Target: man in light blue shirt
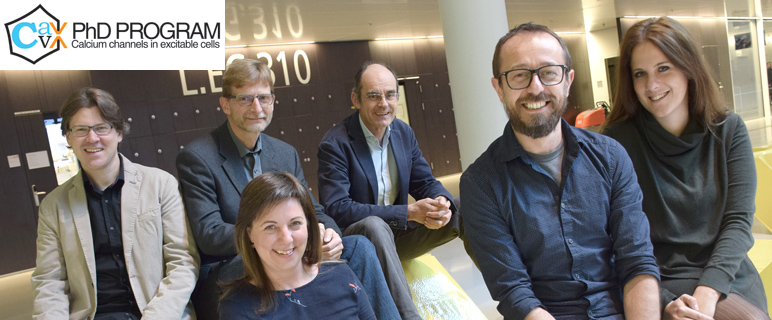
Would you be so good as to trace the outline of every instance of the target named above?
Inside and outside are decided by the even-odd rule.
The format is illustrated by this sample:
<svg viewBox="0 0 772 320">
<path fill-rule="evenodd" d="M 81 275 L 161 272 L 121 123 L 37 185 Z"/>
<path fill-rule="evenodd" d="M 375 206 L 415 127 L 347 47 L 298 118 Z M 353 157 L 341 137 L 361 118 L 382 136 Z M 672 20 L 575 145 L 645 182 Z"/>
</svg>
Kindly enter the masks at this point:
<svg viewBox="0 0 772 320">
<path fill-rule="evenodd" d="M 377 181 L 378 189 L 377 196 L 378 194 L 377 205 L 381 206 L 393 204 L 399 189 L 398 185 L 393 185 L 393 182 L 398 182 L 397 170 L 393 152 L 389 147 L 389 141 L 391 128 L 387 127 L 381 141 L 368 129 L 360 115 L 359 121 L 370 151 L 375 170 Z"/>
<path fill-rule="evenodd" d="M 395 117 L 399 94 L 396 74 L 388 66 L 367 62 L 355 77 L 355 87 L 350 98 L 358 111 L 350 116 L 327 132 L 319 147 L 319 185 L 320 199 L 326 211 L 343 230 L 344 235 L 355 234 L 365 235 L 374 244 L 388 284 L 402 319 L 420 319 L 411 298 L 401 261 L 413 259 L 447 242 L 460 235 L 460 217 L 449 193 L 432 175 L 430 167 L 423 157 L 411 127 Z M 408 194 L 419 201 L 408 205 Z"/>
</svg>

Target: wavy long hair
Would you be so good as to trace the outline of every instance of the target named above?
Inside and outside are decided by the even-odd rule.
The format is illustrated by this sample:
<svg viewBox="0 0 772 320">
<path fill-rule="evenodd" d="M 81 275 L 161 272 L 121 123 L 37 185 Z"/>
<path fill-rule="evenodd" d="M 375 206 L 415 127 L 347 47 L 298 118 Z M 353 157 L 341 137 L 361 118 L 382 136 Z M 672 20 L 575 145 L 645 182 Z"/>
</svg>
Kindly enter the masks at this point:
<svg viewBox="0 0 772 320">
<path fill-rule="evenodd" d="M 659 48 L 665 55 L 688 79 L 688 99 L 689 117 L 695 119 L 712 131 L 712 127 L 722 124 L 729 111 L 724 105 L 723 98 L 703 56 L 690 34 L 683 25 L 668 17 L 651 18 L 637 22 L 628 30 L 623 38 L 620 49 L 620 61 L 618 70 L 617 87 L 612 110 L 602 128 L 612 124 L 636 117 L 643 107 L 635 93 L 632 76 L 631 59 L 634 48 L 643 42 L 650 42 Z"/>
</svg>

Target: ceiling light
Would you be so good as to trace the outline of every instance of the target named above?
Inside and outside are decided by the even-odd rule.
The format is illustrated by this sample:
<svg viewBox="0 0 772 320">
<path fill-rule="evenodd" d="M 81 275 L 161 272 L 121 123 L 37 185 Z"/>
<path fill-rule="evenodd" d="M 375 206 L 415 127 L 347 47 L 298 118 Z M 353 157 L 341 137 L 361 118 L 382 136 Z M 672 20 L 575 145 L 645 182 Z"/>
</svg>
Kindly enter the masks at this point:
<svg viewBox="0 0 772 320">
<path fill-rule="evenodd" d="M 422 39 L 426 39 L 441 38 L 444 36 L 419 36 L 415 37 L 405 37 L 385 38 L 376 38 L 373 40 L 378 41 L 399 40 L 409 40 Z"/>
<path fill-rule="evenodd" d="M 316 42 L 314 41 L 307 41 L 303 42 L 298 42 L 280 43 L 260 44 L 243 45 L 229 46 L 225 46 L 226 49 L 235 48 L 259 47 L 266 46 L 272 46 L 291 45 L 312 44 Z"/>
</svg>

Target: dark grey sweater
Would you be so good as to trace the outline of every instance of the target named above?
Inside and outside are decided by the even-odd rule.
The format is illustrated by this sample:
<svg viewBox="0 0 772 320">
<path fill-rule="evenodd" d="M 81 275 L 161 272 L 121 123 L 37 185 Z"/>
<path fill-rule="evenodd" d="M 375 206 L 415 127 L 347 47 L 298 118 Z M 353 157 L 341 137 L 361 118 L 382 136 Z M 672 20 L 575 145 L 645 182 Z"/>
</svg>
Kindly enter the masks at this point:
<svg viewBox="0 0 772 320">
<path fill-rule="evenodd" d="M 760 279 L 747 254 L 753 243 L 751 227 L 755 210 L 756 178 L 754 156 L 746 127 L 738 115 L 731 113 L 723 124 L 715 127 L 713 133 L 693 119 L 679 138 L 664 129 L 648 111 L 643 108 L 641 114 L 634 119 L 611 125 L 602 132 L 622 144 L 631 158 L 644 196 L 643 208 L 650 222 L 651 238 L 663 281 L 668 278 L 697 279 L 699 285 L 709 286 L 725 295 L 732 291 L 739 294 L 761 309 L 767 310 L 763 291 L 755 292 L 760 286 L 755 281 Z M 661 290 L 662 307 L 681 294 Z"/>
</svg>

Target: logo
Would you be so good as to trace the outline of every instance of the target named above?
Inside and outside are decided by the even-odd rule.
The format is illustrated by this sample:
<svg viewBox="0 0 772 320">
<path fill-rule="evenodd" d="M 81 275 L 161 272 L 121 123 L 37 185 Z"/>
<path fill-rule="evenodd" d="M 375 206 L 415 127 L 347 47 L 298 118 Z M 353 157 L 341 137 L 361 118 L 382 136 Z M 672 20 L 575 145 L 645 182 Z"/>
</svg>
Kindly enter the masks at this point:
<svg viewBox="0 0 772 320">
<path fill-rule="evenodd" d="M 60 25 L 60 21 L 46 10 L 42 5 L 39 5 L 33 10 L 17 19 L 5 24 L 9 42 L 10 54 L 21 58 L 33 64 L 35 64 L 44 58 L 60 50 L 60 46 L 68 48 L 61 37 L 61 35 L 68 22 L 65 22 Z"/>
</svg>

